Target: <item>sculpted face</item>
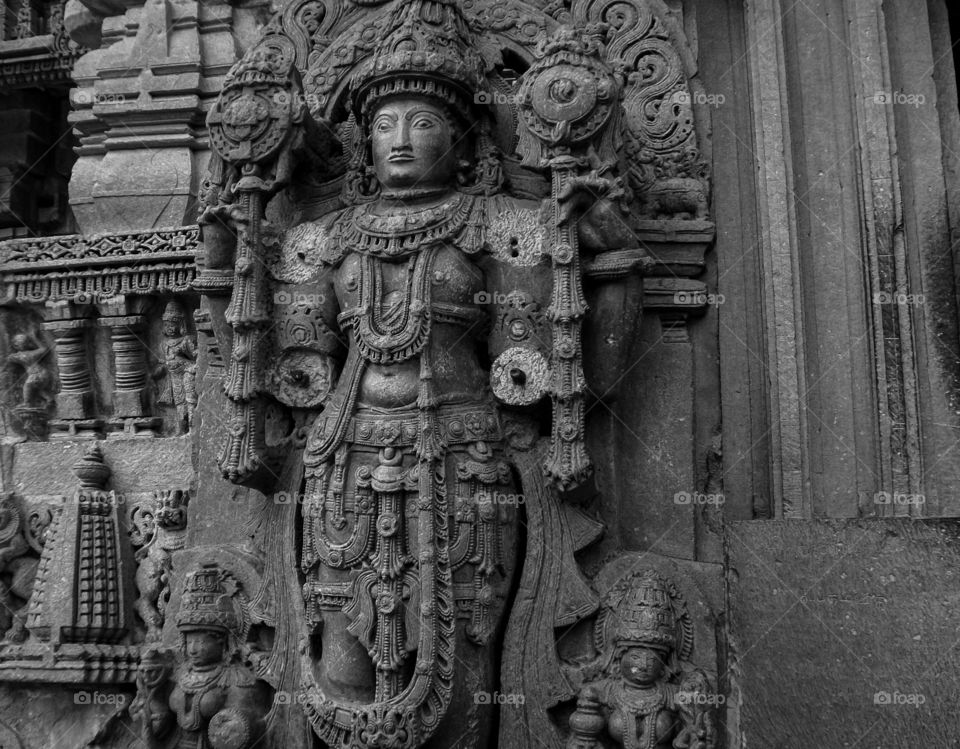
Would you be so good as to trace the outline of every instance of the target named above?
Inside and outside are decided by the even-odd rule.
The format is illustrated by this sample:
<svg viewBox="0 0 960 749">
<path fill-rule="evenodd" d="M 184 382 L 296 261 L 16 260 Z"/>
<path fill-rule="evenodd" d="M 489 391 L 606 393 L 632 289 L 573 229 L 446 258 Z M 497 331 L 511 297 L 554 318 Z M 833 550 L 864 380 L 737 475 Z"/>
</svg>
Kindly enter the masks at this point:
<svg viewBox="0 0 960 749">
<path fill-rule="evenodd" d="M 620 664 L 622 677 L 627 681 L 633 684 L 644 686 L 655 683 L 664 673 L 665 665 L 659 654 L 653 649 L 637 647 L 630 649 L 622 655 Z"/>
<path fill-rule="evenodd" d="M 185 633 L 185 648 L 187 657 L 194 667 L 203 667 L 218 663 L 223 659 L 224 649 L 224 637 L 218 632 L 203 630 L 195 630 Z"/>
<path fill-rule="evenodd" d="M 427 98 L 411 97 L 398 97 L 384 101 L 375 111 L 370 125 L 374 166 L 379 183 L 386 189 L 437 188 L 452 185 L 456 172 L 457 156 L 453 141 L 454 133 L 446 115 L 440 105 Z"/>
</svg>

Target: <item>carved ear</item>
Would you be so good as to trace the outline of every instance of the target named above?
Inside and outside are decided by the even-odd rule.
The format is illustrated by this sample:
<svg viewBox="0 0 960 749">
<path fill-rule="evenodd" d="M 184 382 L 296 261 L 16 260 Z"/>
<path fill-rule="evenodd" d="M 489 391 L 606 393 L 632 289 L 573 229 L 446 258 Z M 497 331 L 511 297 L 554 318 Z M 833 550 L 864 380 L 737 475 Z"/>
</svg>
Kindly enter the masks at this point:
<svg viewBox="0 0 960 749">
<path fill-rule="evenodd" d="M 233 598 L 239 590 L 239 584 L 235 579 L 229 576 L 225 576 L 222 581 L 222 585 L 227 595 Z"/>
</svg>

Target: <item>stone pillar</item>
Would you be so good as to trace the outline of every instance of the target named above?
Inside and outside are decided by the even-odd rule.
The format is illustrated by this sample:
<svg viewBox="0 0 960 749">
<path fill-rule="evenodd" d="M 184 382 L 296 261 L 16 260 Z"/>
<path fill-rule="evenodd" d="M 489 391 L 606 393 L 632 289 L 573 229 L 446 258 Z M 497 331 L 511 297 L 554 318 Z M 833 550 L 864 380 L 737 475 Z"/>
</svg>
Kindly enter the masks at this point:
<svg viewBox="0 0 960 749">
<path fill-rule="evenodd" d="M 47 320 L 43 325 L 53 336 L 56 342 L 55 352 L 61 387 L 58 395 L 55 418 L 51 422 L 51 438 L 102 438 L 102 420 L 96 418 L 94 394 L 92 384 L 89 351 L 91 345 L 88 331 L 93 325 L 93 321 L 85 316 L 86 311 L 78 313 L 78 307 L 71 303 L 64 302 L 47 304 Z"/>
<path fill-rule="evenodd" d="M 189 0 L 120 0 L 111 3 L 83 0 L 89 10 L 102 17 L 101 48 L 84 55 L 74 67 L 73 76 L 78 86 L 71 95 L 74 110 L 69 116 L 79 140 L 78 161 L 71 175 L 70 202 L 82 233 L 140 230 L 195 224 L 198 190 L 208 164 L 204 117 L 237 53 L 231 29 L 234 9 L 227 3 Z M 75 30 L 89 40 L 82 23 Z"/>
<path fill-rule="evenodd" d="M 792 168 L 787 101 L 781 90 L 785 85 L 784 41 L 779 0 L 763 0 L 747 5 L 747 29 L 755 127 L 754 139 L 758 169 L 757 210 L 760 233 L 759 245 L 763 274 L 762 294 L 764 317 L 768 322 L 765 339 L 769 376 L 769 387 L 766 393 L 769 424 L 771 487 L 775 507 L 770 509 L 778 516 L 798 518 L 808 515 L 810 504 L 810 484 L 804 480 L 801 450 L 807 428 L 802 375 L 805 361 L 804 338 L 802 334 L 803 314 L 795 215 L 791 192 Z"/>
<path fill-rule="evenodd" d="M 106 427 L 111 437 L 130 436 L 153 437 L 160 426 L 161 419 L 150 414 L 147 362 L 146 358 L 147 334 L 144 315 L 139 313 L 143 300 L 138 298 L 118 297 L 101 305 L 102 316 L 98 321 L 100 325 L 109 330 L 114 376 L 112 417 Z"/>
</svg>

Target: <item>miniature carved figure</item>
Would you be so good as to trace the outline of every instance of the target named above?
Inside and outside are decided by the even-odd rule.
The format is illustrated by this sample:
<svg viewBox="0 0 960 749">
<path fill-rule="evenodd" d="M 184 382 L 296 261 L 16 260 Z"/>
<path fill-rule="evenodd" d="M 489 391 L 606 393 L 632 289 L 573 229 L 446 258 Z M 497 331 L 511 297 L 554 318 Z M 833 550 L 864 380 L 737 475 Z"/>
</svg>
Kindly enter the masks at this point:
<svg viewBox="0 0 960 749">
<path fill-rule="evenodd" d="M 52 348 L 37 340 L 35 332 L 28 332 L 15 334 L 11 340 L 12 353 L 7 356 L 8 363 L 22 371 L 22 381 L 20 402 L 14 406 L 13 411 L 20 423 L 24 434 L 27 438 L 37 440 L 43 438 L 50 409 L 54 402 L 53 385 L 53 375 L 49 366 L 49 356 Z"/>
<path fill-rule="evenodd" d="M 132 541 L 137 548 L 135 558 L 137 562 L 136 583 L 140 596 L 135 603 L 135 608 L 147 627 L 146 642 L 154 642 L 160 639 L 166 605 L 170 594 L 168 584 L 172 553 L 183 547 L 185 539 L 187 493 L 180 491 L 156 492 L 153 502 L 149 506 L 137 505 L 132 512 Z"/>
<path fill-rule="evenodd" d="M 154 371 L 154 377 L 159 378 L 167 375 L 159 401 L 175 404 L 177 413 L 177 432 L 184 435 L 192 428 L 194 411 L 198 401 L 195 384 L 197 351 L 196 340 L 188 331 L 183 310 L 179 302 L 171 301 L 167 306 L 162 317 L 164 341 L 163 346 L 163 363 Z"/>
<path fill-rule="evenodd" d="M 589 732 L 591 738 L 577 747 L 598 747 L 604 723 L 592 720 L 598 699 L 604 705 L 606 733 L 623 749 L 714 749 L 717 739 L 712 710 L 718 702 L 706 675 L 687 663 L 693 648 L 692 625 L 682 597 L 675 585 L 651 570 L 631 575 L 613 588 L 607 597 L 597 624 L 597 641 L 605 644 L 606 679 L 584 687 L 577 710 L 571 718 L 571 726 L 579 736 Z"/>
<path fill-rule="evenodd" d="M 31 594 L 39 560 L 32 550 L 25 532 L 21 507 L 12 493 L 1 493 L 0 498 L 0 640 L 21 641 L 25 635 L 26 604 Z"/>
<path fill-rule="evenodd" d="M 188 574 L 177 620 L 180 642 L 175 658 L 177 668 L 171 668 L 171 653 L 154 648 L 145 649 L 138 676 L 138 694 L 130 712 L 141 720 L 146 745 L 194 749 L 251 749 L 262 742 L 265 729 L 264 718 L 270 707 L 271 691 L 240 658 L 247 627 L 242 609 L 236 599 L 237 582 L 214 562 Z"/>
</svg>

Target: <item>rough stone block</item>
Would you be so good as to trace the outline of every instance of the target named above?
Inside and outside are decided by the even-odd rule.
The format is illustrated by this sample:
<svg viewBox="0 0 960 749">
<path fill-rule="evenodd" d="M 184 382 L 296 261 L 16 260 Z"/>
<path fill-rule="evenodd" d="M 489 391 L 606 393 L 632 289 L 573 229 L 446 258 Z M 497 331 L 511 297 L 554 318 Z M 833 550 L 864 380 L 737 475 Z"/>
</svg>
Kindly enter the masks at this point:
<svg viewBox="0 0 960 749">
<path fill-rule="evenodd" d="M 120 494 L 147 492 L 157 489 L 189 488 L 194 481 L 189 436 L 143 440 L 138 438 L 109 440 L 101 443 L 105 463 L 111 468 L 112 472 L 109 488 Z M 13 450 L 10 489 L 24 496 L 62 494 L 71 497 L 77 485 L 77 480 L 70 468 L 91 444 L 87 441 L 64 440 L 49 442 L 29 442 L 16 445 Z"/>
<path fill-rule="evenodd" d="M 930 747 L 956 746 L 956 696 L 958 692 L 960 612 L 960 523 L 954 521 L 922 522 L 892 519 L 888 521 L 761 521 L 733 523 L 727 527 L 729 555 L 728 571 L 731 723 L 739 722 L 745 742 L 731 744 L 768 749 Z"/>
</svg>

